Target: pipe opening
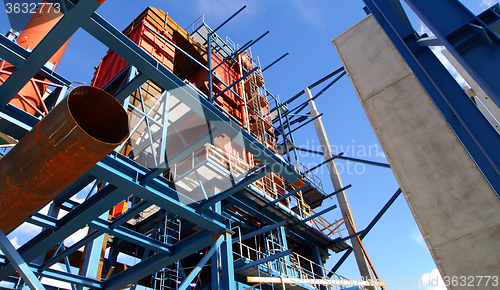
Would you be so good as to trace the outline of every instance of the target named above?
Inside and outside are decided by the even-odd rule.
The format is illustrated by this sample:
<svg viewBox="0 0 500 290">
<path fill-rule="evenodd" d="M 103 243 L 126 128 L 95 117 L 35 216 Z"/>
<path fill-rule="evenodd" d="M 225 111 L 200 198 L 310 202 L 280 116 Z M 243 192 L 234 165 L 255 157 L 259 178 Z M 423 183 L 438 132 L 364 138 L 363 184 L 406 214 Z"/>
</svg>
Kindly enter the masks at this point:
<svg viewBox="0 0 500 290">
<path fill-rule="evenodd" d="M 67 98 L 69 111 L 76 122 L 88 135 L 99 141 L 112 144 L 121 144 L 129 136 L 128 117 L 125 111 L 119 102 L 107 93 L 97 88 L 86 86 L 82 86 L 72 90 Z"/>
</svg>

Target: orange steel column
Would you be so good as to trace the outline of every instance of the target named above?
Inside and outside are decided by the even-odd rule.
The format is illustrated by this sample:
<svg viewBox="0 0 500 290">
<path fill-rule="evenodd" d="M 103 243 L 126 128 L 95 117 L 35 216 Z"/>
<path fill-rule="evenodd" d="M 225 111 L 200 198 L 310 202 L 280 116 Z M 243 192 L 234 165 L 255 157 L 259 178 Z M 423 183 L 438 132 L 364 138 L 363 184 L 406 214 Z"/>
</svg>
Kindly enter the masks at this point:
<svg viewBox="0 0 500 290">
<path fill-rule="evenodd" d="M 109 94 L 97 88 L 89 87 L 77 87 L 48 114 L 9 151 L 0 161 L 0 229 L 5 232 L 9 231 L 41 207 L 77 178 L 83 174 L 125 140 L 129 134 L 128 117 L 120 103 Z"/>
<path fill-rule="evenodd" d="M 38 44 L 59 20 L 64 15 L 51 5 L 40 5 L 40 6 L 18 38 L 17 43 L 22 47 L 28 50 L 34 49 Z M 41 104 L 43 95 L 47 89 L 47 85 L 42 83 L 46 80 L 39 75 L 35 75 L 11 101 L 11 104 L 31 114 L 35 114 L 37 107 Z M 69 41 L 69 39 L 48 61 L 54 65 L 52 71 L 56 69 Z M 3 72 L 0 68 L 0 84 L 6 80 L 15 69 L 15 67 L 8 63 L 4 63 Z"/>
</svg>

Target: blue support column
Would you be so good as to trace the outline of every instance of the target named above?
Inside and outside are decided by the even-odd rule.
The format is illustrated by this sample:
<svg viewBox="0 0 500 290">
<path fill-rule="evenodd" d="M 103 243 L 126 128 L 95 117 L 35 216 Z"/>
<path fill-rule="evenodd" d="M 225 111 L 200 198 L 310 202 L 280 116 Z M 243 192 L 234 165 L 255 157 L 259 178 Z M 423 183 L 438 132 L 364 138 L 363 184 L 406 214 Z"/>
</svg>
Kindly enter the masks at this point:
<svg viewBox="0 0 500 290">
<path fill-rule="evenodd" d="M 314 266 L 314 273 L 319 276 L 314 278 L 315 279 L 322 279 L 324 278 L 329 279 L 327 278 L 329 277 L 325 276 L 325 272 L 323 268 L 323 260 L 320 251 L 318 247 L 314 247 L 312 250 L 313 258 L 314 263 L 318 264 Z M 326 285 L 320 285 L 320 290 L 327 290 L 327 289 Z"/>
<path fill-rule="evenodd" d="M 497 71 L 500 66 L 500 37 L 487 24 L 481 18 L 476 16 L 458 0 L 425 1 L 405 0 L 405 1 L 429 28 L 472 77 L 490 97 L 495 104 L 500 108 L 500 84 Z M 500 17 L 495 13 L 491 14 L 497 16 L 491 21 L 497 21 Z M 447 13 L 440 13 L 445 10 Z"/>
<path fill-rule="evenodd" d="M 211 258 L 211 281 L 212 289 L 220 289 L 221 278 L 220 273 L 221 265 L 221 261 L 220 257 L 221 255 L 221 251 L 219 247 L 212 255 Z M 211 206 L 214 211 L 221 214 L 222 210 L 221 206 L 220 201 Z M 215 189 L 215 194 L 220 194 L 218 189 Z"/>
<path fill-rule="evenodd" d="M 28 284 L 31 289 L 40 290 L 46 290 L 42 285 L 38 279 L 33 273 L 26 262 L 22 258 L 10 242 L 1 229 L 0 231 L 0 248 L 6 256 L 10 263 L 12 265 L 22 278 L 24 282 Z"/>
<path fill-rule="evenodd" d="M 415 32 L 404 24 L 405 15 L 398 14 L 388 0 L 364 0 L 366 5 L 419 81 L 465 148 L 495 192 L 500 198 L 500 152 L 498 148 L 500 141 L 500 135 L 470 99 L 440 61 L 428 47 L 422 47 L 417 43 L 418 38 Z M 438 28 L 450 33 L 451 29 L 442 21 L 434 18 L 439 18 L 443 15 L 434 11 L 435 15 L 430 18 Z M 491 56 L 491 62 L 484 60 L 479 61 L 486 52 L 476 51 L 471 51 L 471 55 L 478 56 L 478 64 L 483 64 L 488 68 L 490 63 L 496 65 L 496 57 Z M 459 6 L 455 0 L 431 2 L 443 4 L 442 9 L 452 6 Z M 464 9 L 459 7 L 460 12 L 456 12 L 457 7 L 449 7 L 453 11 L 451 15 L 463 13 Z M 428 11 L 422 14 L 432 13 L 419 4 L 418 8 Z M 457 20 L 453 18 L 452 23 L 456 24 Z M 451 47 L 450 53 L 455 49 Z M 429 4 L 430 7 L 437 7 Z M 497 59 L 500 61 L 500 54 Z"/>
<path fill-rule="evenodd" d="M 100 280 L 101 277 L 98 277 L 99 270 L 101 259 L 105 235 L 100 235 L 96 238 L 86 246 L 84 265 L 83 266 L 81 275 L 92 279 Z M 99 217 L 107 219 L 108 215 L 107 211 Z M 94 228 L 92 232 L 96 231 Z M 86 287 L 82 289 L 87 289 Z"/>
<path fill-rule="evenodd" d="M 234 290 L 236 286 L 234 276 L 234 266 L 232 244 L 232 237 L 230 233 L 227 232 L 223 234 L 224 238 L 224 241 L 221 246 L 221 271 L 220 288 L 218 289 L 225 290 Z"/>
<path fill-rule="evenodd" d="M 204 256 L 193 269 L 187 277 L 183 281 L 181 285 L 176 289 L 181 290 L 187 290 L 190 284 L 202 269 L 206 263 L 213 255 L 217 250 L 224 240 L 224 236 L 220 236 L 217 241 Z"/>
</svg>

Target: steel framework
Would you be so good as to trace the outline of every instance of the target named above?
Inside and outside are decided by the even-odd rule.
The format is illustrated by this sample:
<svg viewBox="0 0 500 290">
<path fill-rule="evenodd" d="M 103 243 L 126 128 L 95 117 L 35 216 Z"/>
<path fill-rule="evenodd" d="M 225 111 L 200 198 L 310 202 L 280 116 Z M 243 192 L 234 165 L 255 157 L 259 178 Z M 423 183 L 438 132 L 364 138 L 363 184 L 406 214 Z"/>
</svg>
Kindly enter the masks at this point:
<svg viewBox="0 0 500 290">
<path fill-rule="evenodd" d="M 364 237 L 399 194 L 399 190 L 367 229 L 347 237 L 339 235 L 345 221 L 329 222 L 320 216 L 336 207 L 332 204 L 316 213 L 312 211 L 330 197 L 346 190 L 350 185 L 329 194 L 323 191 L 321 181 L 310 172 L 314 169 L 301 168 L 294 142 L 292 125 L 307 120 L 310 114 L 299 114 L 307 105 L 307 101 L 290 110 L 287 106 L 302 94 L 297 95 L 283 103 L 264 88 L 255 88 L 255 95 L 274 98 L 277 108 L 257 118 L 270 119 L 272 128 L 282 139 L 282 155 L 288 156 L 286 161 L 263 142 L 269 138 L 266 130 L 252 131 L 229 114 L 214 101 L 219 95 L 230 91 L 246 103 L 246 96 L 240 96 L 236 90 L 241 81 L 254 78 L 257 83 L 262 73 L 284 56 L 262 70 L 257 61 L 233 83 L 225 84 L 214 72 L 222 63 L 239 61 L 242 66 L 241 55 L 267 33 L 241 47 L 233 47 L 216 34 L 217 30 L 242 10 L 238 11 L 214 31 L 202 21 L 191 34 L 205 39 L 207 50 L 197 59 L 176 46 L 192 63 L 187 66 L 199 66 L 209 73 L 208 96 L 195 87 L 181 79 L 95 12 L 101 3 L 94 0 L 62 1 L 67 10 L 61 20 L 31 52 L 21 48 L 4 36 L 0 35 L 0 57 L 17 68 L 0 87 L 0 126 L 2 132 L 20 140 L 40 120 L 8 103 L 35 74 L 45 76 L 56 88 L 44 101 L 49 110 L 62 99 L 71 83 L 44 66 L 48 59 L 80 27 L 130 64 L 105 87 L 129 111 L 137 110 L 139 118 L 131 133 L 147 133 L 138 149 L 138 153 L 148 155 L 145 162 L 120 154 L 126 142 L 63 190 L 50 202 L 47 215 L 35 211 L 25 222 L 43 228 L 41 232 L 16 250 L 5 237 L 11 232 L 0 233 L 0 244 L 5 255 L 0 258 L 0 287 L 7 289 L 29 287 L 33 289 L 55 289 L 55 287 L 41 284 L 39 279 L 46 278 L 69 283 L 73 289 L 134 289 L 139 286 L 157 289 L 191 289 L 193 284 L 203 289 L 246 289 L 246 275 L 284 276 L 305 279 L 322 279 L 347 280 L 332 271 L 325 269 L 323 263 L 330 255 L 329 251 L 340 252 L 348 250 L 340 262 L 353 250 L 345 241 L 357 236 Z M 170 155 L 167 146 L 174 122 L 170 122 L 172 107 L 186 106 L 187 114 L 201 116 L 208 124 L 208 132 L 190 141 L 177 131 L 185 146 Z M 260 163 L 251 165 L 242 173 L 237 170 L 239 160 L 211 146 L 215 136 L 225 135 L 258 159 Z M 204 197 L 198 200 L 176 189 L 175 181 L 190 174 L 195 175 Z M 227 175 L 229 184 L 224 188 L 210 187 L 200 176 L 199 170 L 204 165 Z M 266 195 L 265 178 L 280 178 L 285 179 L 284 194 Z M 161 92 L 153 104 L 147 103 L 140 87 L 147 82 L 157 85 Z M 69 247 L 64 244 L 65 239 L 86 226 L 91 228 L 86 236 Z M 309 87 L 314 87 L 334 76 L 338 76 L 312 99 L 317 98 L 346 73 L 341 68 Z M 177 164 L 189 159 L 192 165 L 183 175 L 172 172 Z M 224 60 L 213 68 L 210 56 L 206 67 L 200 60 L 206 55 L 220 55 Z M 110 218 L 109 211 L 126 200 L 129 208 Z M 136 260 L 131 266 L 119 261 L 119 255 L 134 256 Z M 335 286 L 305 285 L 294 286 L 305 289 L 327 289 Z M 82 191 L 88 196 L 79 203 L 71 198 Z M 133 106 L 129 99 L 137 92 L 140 106 Z M 213 93 L 215 79 L 224 86 L 218 93 Z M 57 263 L 65 265 L 63 271 L 50 268 Z M 208 148 L 204 158 L 200 160 L 200 148 Z M 251 106 L 263 101 L 256 97 Z M 80 263 L 79 272 L 75 273 L 75 264 Z M 138 130 L 144 121 L 146 130 Z M 145 281 L 144 277 L 152 277 L 153 281 Z M 268 290 L 270 285 L 259 285 Z"/>
</svg>

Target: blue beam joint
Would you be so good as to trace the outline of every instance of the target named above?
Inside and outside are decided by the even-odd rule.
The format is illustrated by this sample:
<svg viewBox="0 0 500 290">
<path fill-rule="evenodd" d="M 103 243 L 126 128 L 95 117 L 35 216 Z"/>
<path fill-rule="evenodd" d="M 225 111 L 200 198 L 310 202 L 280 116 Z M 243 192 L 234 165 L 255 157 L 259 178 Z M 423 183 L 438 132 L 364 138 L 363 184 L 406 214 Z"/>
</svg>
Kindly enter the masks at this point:
<svg viewBox="0 0 500 290">
<path fill-rule="evenodd" d="M 234 238 L 232 241 L 233 244 L 256 236 L 264 233 L 269 232 L 277 228 L 284 226 L 286 226 L 286 222 L 285 221 L 281 221 L 281 222 L 267 226 L 252 232 L 244 235 L 239 238 Z"/>
<path fill-rule="evenodd" d="M 271 168 L 266 165 L 261 165 L 263 166 L 258 165 L 258 169 L 254 171 L 251 175 L 247 176 L 242 180 L 235 185 L 228 189 L 220 193 L 215 195 L 204 201 L 200 204 L 196 210 L 196 212 L 200 213 L 214 205 L 219 202 L 231 196 L 247 186 L 252 183 L 263 177 L 271 172 Z"/>
<path fill-rule="evenodd" d="M 284 257 L 291 254 L 291 250 L 289 248 L 288 250 L 282 251 L 277 253 L 258 260 L 249 262 L 244 265 L 234 269 L 235 272 L 239 272 L 249 268 L 256 267 L 261 264 L 265 263 Z"/>
<path fill-rule="evenodd" d="M 50 58 L 76 31 L 79 28 L 87 22 L 89 18 L 100 5 L 99 1 L 91 0 L 80 0 L 73 9 L 68 12 L 62 17 L 33 50 L 20 67 L 18 67 L 4 83 L 0 87 L 0 109 L 3 109 L 10 101 L 22 88 L 46 63 Z"/>
<path fill-rule="evenodd" d="M 402 191 L 399 187 L 398 189 L 384 206 L 370 223 L 365 229 L 353 235 L 354 238 L 354 235 L 359 235 L 361 240 L 363 240 L 366 236 L 395 201 L 400 195 Z M 354 249 L 350 248 L 333 267 L 328 274 L 328 275 L 330 279 L 334 272 L 335 273 L 352 252 L 353 250 Z M 349 239 L 351 238 L 350 236 Z"/>
<path fill-rule="evenodd" d="M 494 48 L 494 43 L 492 39 L 488 34 L 488 33 L 484 26 L 483 28 L 482 26 L 471 23 L 467 23 L 471 29 L 477 33 L 483 41 L 492 51 L 496 51 L 495 46 Z"/>
<path fill-rule="evenodd" d="M 446 48 L 457 60 L 485 92 L 498 107 L 500 107 L 500 84 L 495 73 L 500 64 L 500 53 L 496 50 L 492 50 L 491 46 L 494 44 L 496 46 L 500 45 L 500 36 L 497 34 L 485 23 L 458 0 L 435 1 L 427 3 L 426 1 L 404 0 L 415 13 L 429 28 L 437 38 L 443 41 Z M 442 13 L 436 13 L 436 11 L 446 11 L 446 17 L 442 17 Z M 476 41 L 473 34 L 476 34 L 482 41 Z M 477 27 L 471 26 L 470 24 L 476 25 Z M 468 33 L 468 29 L 473 33 Z"/>
<path fill-rule="evenodd" d="M 373 15 L 408 65 L 458 138 L 496 194 L 500 197 L 500 151 L 497 150 L 500 143 L 500 136 L 459 85 L 433 53 L 430 49 L 424 47 L 415 54 L 413 47 L 418 46 L 414 31 L 405 29 L 393 8 L 386 0 L 365 0 L 365 4 L 369 7 Z M 475 16 L 462 5 L 453 0 L 438 2 L 444 6 L 450 5 L 453 10 L 451 14 L 462 19 L 434 19 L 441 30 L 446 30 L 446 34 L 436 30 L 434 34 L 443 41 L 447 41 L 443 35 L 456 31 L 452 26 L 462 26 L 461 21 L 466 23 Z M 494 52 L 482 44 L 484 48 L 481 52 L 473 51 L 468 51 L 467 56 L 476 55 L 475 63 L 486 55 L 492 59 L 483 67 L 475 67 L 476 70 L 483 70 L 495 63 Z M 446 45 L 448 49 L 458 60 L 462 59 L 464 68 L 468 65 L 451 45 Z M 419 4 L 418 9 L 424 9 L 426 13 L 432 14 L 435 7 L 426 7 Z M 464 13 L 471 17 L 464 21 L 462 17 Z M 500 53 L 496 52 L 497 59 L 500 65 Z M 500 85 L 495 77 L 495 82 L 500 92 Z M 485 90 L 494 102 L 494 97 Z M 425 23 L 430 27 L 433 23 Z M 475 79 L 480 85 L 480 80 Z M 476 72 L 468 72 L 472 75 Z M 440 8 L 444 11 L 445 7 Z"/>
<path fill-rule="evenodd" d="M 274 205 L 286 199 L 291 196 L 292 196 L 298 192 L 307 188 L 311 185 L 308 184 L 306 184 L 302 186 L 280 197 L 268 203 L 262 207 L 261 206 L 261 211 L 265 210 L 265 209 Z"/>
<path fill-rule="evenodd" d="M 345 153 L 342 152 L 338 154 L 333 156 L 333 157 L 328 159 L 321 163 L 311 168 L 304 172 L 303 173 L 304 175 L 328 163 L 329 162 L 334 160 L 340 157 Z"/>
<path fill-rule="evenodd" d="M 314 219 L 332 210 L 337 208 L 337 207 L 336 203 L 335 205 L 329 207 L 319 212 L 304 219 L 299 222 L 291 227 L 291 229 L 293 229 L 306 223 L 313 219 Z"/>
<path fill-rule="evenodd" d="M 0 231 L 0 248 L 10 262 L 14 267 L 21 277 L 22 277 L 23 281 L 29 285 L 31 289 L 40 290 L 45 290 L 45 289 L 38 279 L 29 267 L 28 265 L 23 259 L 10 242 L 1 229 Z"/>
<path fill-rule="evenodd" d="M 232 237 L 231 233 L 227 232 L 221 235 L 224 237 L 224 241 L 221 246 L 221 269 L 220 290 L 231 290 L 235 289 L 235 279 L 234 275 L 235 271 L 234 266 L 232 244 Z"/>
<path fill-rule="evenodd" d="M 224 241 L 224 237 L 222 234 L 217 240 L 215 244 L 213 245 L 212 246 L 198 263 L 189 274 L 183 281 L 181 285 L 176 289 L 181 290 L 187 290 L 190 286 L 190 284 L 193 280 L 198 274 L 200 272 L 207 262 L 221 245 Z"/>
<path fill-rule="evenodd" d="M 308 121 L 293 129 L 288 133 L 285 133 L 284 139 L 286 136 L 300 129 L 308 124 L 321 117 L 322 115 L 323 117 L 323 113 L 322 113 L 317 116 L 308 120 Z M 278 136 L 281 134 L 275 134 Z"/>
<path fill-rule="evenodd" d="M 167 254 L 156 254 L 143 260 L 137 264 L 124 271 L 117 274 L 103 282 L 103 289 L 116 290 L 122 289 L 131 285 L 137 281 L 170 265 L 208 247 L 210 247 L 217 242 L 217 238 L 214 238 L 210 232 L 202 230 L 178 242 L 172 246 L 172 252 Z"/>
<path fill-rule="evenodd" d="M 350 184 L 340 189 L 335 191 L 332 193 L 325 196 L 324 196 L 318 200 L 309 205 L 311 208 L 315 206 L 317 204 L 322 202 L 323 201 L 336 195 L 339 193 L 343 192 L 353 186 Z"/>
</svg>

